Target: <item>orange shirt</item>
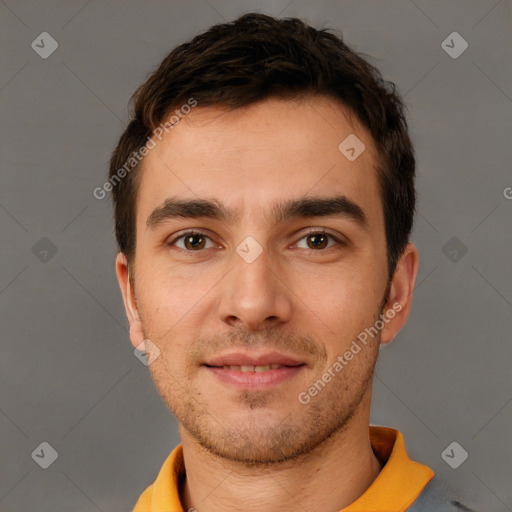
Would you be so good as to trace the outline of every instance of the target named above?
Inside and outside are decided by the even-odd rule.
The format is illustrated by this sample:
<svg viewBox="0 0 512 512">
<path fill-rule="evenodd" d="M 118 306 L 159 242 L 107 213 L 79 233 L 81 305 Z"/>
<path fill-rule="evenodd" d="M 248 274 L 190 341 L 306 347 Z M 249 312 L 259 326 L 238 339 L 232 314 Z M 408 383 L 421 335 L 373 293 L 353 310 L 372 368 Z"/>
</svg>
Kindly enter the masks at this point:
<svg viewBox="0 0 512 512">
<path fill-rule="evenodd" d="M 399 431 L 388 427 L 376 426 L 369 426 L 370 441 L 376 455 L 384 466 L 378 476 L 367 490 L 355 501 L 340 512 L 403 512 L 413 503 L 434 476 L 433 470 L 426 466 L 410 459 L 406 452 L 403 436 Z M 149 486 L 141 495 L 135 507 L 133 512 L 184 512 L 179 496 L 178 477 L 185 472 L 182 450 L 182 446 L 178 445 L 171 453 L 165 461 L 154 483 Z"/>
</svg>

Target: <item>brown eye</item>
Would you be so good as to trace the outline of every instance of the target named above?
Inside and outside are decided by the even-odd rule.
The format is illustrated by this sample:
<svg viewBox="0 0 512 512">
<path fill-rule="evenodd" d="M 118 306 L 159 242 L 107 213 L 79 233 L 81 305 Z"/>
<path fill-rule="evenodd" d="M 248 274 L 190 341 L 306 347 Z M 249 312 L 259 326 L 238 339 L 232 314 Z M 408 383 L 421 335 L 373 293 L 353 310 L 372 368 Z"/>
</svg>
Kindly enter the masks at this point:
<svg viewBox="0 0 512 512">
<path fill-rule="evenodd" d="M 338 238 L 338 237 L 321 229 L 307 233 L 297 242 L 296 246 L 300 249 L 305 249 L 311 251 L 311 253 L 315 252 L 319 254 L 326 252 L 330 249 L 341 249 L 348 246 L 348 244 L 343 237 Z"/>
<path fill-rule="evenodd" d="M 199 234 L 195 234 L 191 235 L 187 235 L 184 239 L 184 246 L 188 249 L 192 250 L 197 249 L 201 249 L 204 247 L 205 243 L 205 237 Z"/>
<path fill-rule="evenodd" d="M 188 232 L 176 238 L 171 242 L 167 245 L 175 245 L 179 248 L 185 251 L 192 252 L 198 252 L 206 248 L 207 241 L 211 239 L 204 234 L 200 232 Z M 178 245 L 180 243 L 183 245 Z"/>
<path fill-rule="evenodd" d="M 311 234 L 306 237 L 308 240 L 308 247 L 312 249 L 325 249 L 328 243 L 328 236 L 325 234 Z"/>
</svg>

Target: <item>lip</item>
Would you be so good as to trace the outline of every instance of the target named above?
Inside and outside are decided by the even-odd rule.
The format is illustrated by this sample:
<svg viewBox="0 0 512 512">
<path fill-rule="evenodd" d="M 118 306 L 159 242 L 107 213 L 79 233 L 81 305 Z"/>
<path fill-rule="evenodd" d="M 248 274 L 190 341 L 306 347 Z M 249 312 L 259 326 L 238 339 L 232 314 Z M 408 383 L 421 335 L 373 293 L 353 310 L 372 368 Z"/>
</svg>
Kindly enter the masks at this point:
<svg viewBox="0 0 512 512">
<path fill-rule="evenodd" d="M 213 357 L 203 364 L 204 365 L 210 367 L 235 366 L 264 366 L 274 364 L 290 367 L 294 367 L 304 365 L 305 362 L 275 351 L 269 351 L 259 354 L 237 351 L 231 351 Z"/>
<path fill-rule="evenodd" d="M 243 390 L 264 390 L 272 387 L 291 379 L 303 371 L 306 365 L 304 364 L 293 366 L 287 366 L 262 372 L 254 372 L 248 371 L 246 372 L 209 366 L 205 366 L 207 371 L 222 382 L 228 385 L 230 389 L 236 388 Z"/>
<path fill-rule="evenodd" d="M 259 354 L 240 351 L 231 351 L 213 357 L 203 364 L 203 367 L 212 375 L 231 388 L 247 390 L 264 390 L 272 387 L 291 379 L 303 371 L 307 367 L 306 363 L 291 356 L 274 351 L 267 351 Z M 236 369 L 222 368 L 226 366 L 265 366 L 274 364 L 282 367 L 261 372 L 243 371 Z"/>
</svg>

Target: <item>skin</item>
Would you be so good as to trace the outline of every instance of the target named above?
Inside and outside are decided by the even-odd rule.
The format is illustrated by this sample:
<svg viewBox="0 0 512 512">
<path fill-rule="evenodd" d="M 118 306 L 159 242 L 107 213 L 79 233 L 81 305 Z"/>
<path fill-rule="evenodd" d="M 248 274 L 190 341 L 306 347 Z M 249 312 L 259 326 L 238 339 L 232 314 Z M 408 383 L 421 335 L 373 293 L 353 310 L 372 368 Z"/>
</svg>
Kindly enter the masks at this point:
<svg viewBox="0 0 512 512">
<path fill-rule="evenodd" d="M 370 134 L 336 101 L 319 95 L 296 100 L 272 99 L 231 111 L 221 107 L 195 107 L 145 158 L 137 201 L 135 259 L 129 270 L 134 285 L 129 286 L 128 266 L 123 253 L 117 255 L 116 270 L 129 322 L 131 343 L 136 346 L 148 338 L 161 352 L 149 367 L 158 391 L 178 421 L 187 475 L 180 492 L 184 510 L 194 507 L 200 512 L 228 510 L 280 511 L 301 508 L 308 511 L 337 512 L 360 497 L 380 473 L 381 465 L 372 450 L 368 435 L 372 377 L 380 345 L 390 342 L 408 319 L 418 266 L 418 253 L 413 243 L 406 246 L 390 284 L 387 279 L 387 258 L 382 203 L 375 170 L 376 154 Z M 224 349 L 237 347 L 259 351 L 270 346 L 307 364 L 295 377 L 262 392 L 231 389 L 200 364 Z M 307 196 L 331 197 L 342 193 L 363 208 L 369 222 L 366 229 L 348 217 L 295 218 L 275 225 L 269 214 L 275 202 Z M 155 229 L 146 228 L 146 218 L 170 196 L 186 199 L 213 198 L 241 214 L 238 223 L 209 219 L 170 219 Z M 350 346 L 354 339 L 395 303 L 402 308 L 307 405 L 299 402 L 297 394 L 308 389 Z M 349 161 L 337 148 L 349 134 L 356 134 L 367 148 L 355 161 Z M 263 253 L 250 264 L 238 255 L 235 248 L 249 235 L 261 245 Z M 348 243 L 341 245 L 331 238 L 316 249 L 307 228 L 318 228 Z M 202 230 L 207 238 L 194 238 L 199 250 L 175 238 L 191 228 Z"/>
</svg>

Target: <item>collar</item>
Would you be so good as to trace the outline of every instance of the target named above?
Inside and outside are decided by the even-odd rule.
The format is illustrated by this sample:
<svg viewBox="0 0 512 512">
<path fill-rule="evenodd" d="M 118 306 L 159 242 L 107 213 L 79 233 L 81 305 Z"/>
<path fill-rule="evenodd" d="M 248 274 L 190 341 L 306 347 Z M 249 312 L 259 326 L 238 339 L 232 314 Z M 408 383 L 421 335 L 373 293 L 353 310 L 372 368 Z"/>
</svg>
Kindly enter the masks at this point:
<svg viewBox="0 0 512 512">
<path fill-rule="evenodd" d="M 383 465 L 380 473 L 368 489 L 354 502 L 340 512 L 366 512 L 370 510 L 374 512 L 402 512 L 408 509 L 421 493 L 428 483 L 434 476 L 434 471 L 428 467 L 412 460 L 407 455 L 404 438 L 398 430 L 381 426 L 369 426 L 369 432 L 370 440 L 375 454 Z"/>
<path fill-rule="evenodd" d="M 374 512 L 403 512 L 413 503 L 434 476 L 434 471 L 428 467 L 410 459 L 407 454 L 403 437 L 398 430 L 387 427 L 369 425 L 369 432 L 370 441 L 375 454 L 383 466 L 378 476 L 366 491 L 354 502 L 339 512 L 366 512 L 370 510 Z M 180 443 L 170 454 L 165 461 L 154 483 L 147 488 L 140 497 L 133 512 L 184 512 L 179 497 L 179 480 L 185 472 L 183 457 L 182 445 Z"/>
</svg>

